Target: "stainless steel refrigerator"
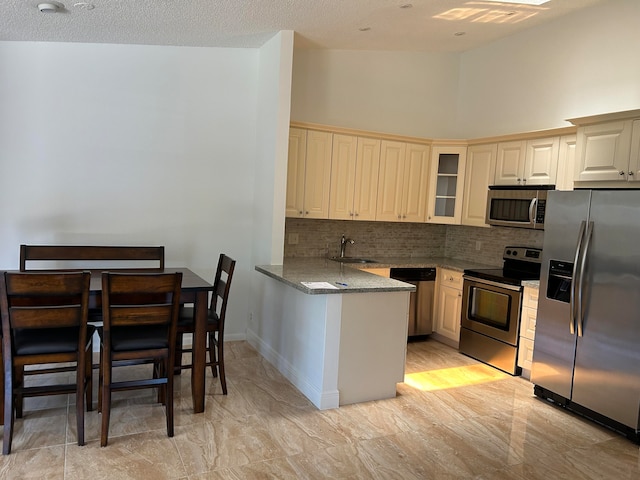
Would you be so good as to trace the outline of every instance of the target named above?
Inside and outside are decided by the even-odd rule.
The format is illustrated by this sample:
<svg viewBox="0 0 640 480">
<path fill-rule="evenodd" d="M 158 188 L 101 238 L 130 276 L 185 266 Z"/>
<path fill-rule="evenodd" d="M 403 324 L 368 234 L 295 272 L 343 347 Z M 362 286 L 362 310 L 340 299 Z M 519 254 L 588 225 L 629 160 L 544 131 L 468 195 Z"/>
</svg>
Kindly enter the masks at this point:
<svg viewBox="0 0 640 480">
<path fill-rule="evenodd" d="M 638 443 L 640 423 L 640 190 L 581 190 L 572 192 L 553 191 L 549 193 L 546 210 L 542 267 L 531 380 L 535 385 L 534 394 L 614 428 Z"/>
</svg>

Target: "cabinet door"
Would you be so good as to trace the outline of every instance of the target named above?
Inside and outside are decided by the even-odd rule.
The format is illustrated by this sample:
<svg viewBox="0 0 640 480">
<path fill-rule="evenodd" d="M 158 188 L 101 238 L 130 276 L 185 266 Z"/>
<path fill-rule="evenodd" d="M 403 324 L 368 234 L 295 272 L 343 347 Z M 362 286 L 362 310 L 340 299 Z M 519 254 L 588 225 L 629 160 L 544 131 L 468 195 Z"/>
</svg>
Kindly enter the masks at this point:
<svg viewBox="0 0 640 480">
<path fill-rule="evenodd" d="M 429 181 L 429 146 L 416 144 L 407 144 L 406 151 L 403 191 L 402 220 L 409 222 L 425 222 L 426 218 L 427 204 L 427 192 Z"/>
<path fill-rule="evenodd" d="M 575 167 L 576 141 L 576 135 L 566 135 L 560 137 L 558 161 L 558 172 L 556 182 L 556 189 L 569 191 L 573 189 L 573 178 Z"/>
<path fill-rule="evenodd" d="M 327 219 L 329 211 L 329 197 L 331 174 L 332 134 L 328 132 L 322 132 L 309 130 L 307 133 L 307 150 L 305 166 L 304 201 L 304 216 L 307 218 L 320 218 Z"/>
<path fill-rule="evenodd" d="M 303 206 L 304 202 L 305 161 L 306 157 L 306 149 L 307 131 L 304 129 L 294 128 L 290 128 L 288 156 L 287 177 L 286 206 L 286 217 L 300 217 L 304 216 Z"/>
<path fill-rule="evenodd" d="M 429 194 L 428 221 L 433 223 L 460 224 L 462 213 L 462 198 L 466 157 L 466 147 L 456 147 L 434 146 L 432 152 L 432 161 L 431 178 Z"/>
<path fill-rule="evenodd" d="M 527 141 L 524 168 L 524 175 L 523 184 L 528 185 L 555 185 L 557 176 L 559 147 L 559 137 L 550 137 L 548 138 L 536 139 Z"/>
<path fill-rule="evenodd" d="M 459 342 L 460 330 L 461 309 L 462 305 L 462 291 L 445 285 L 440 285 L 438 292 L 436 333 L 440 334 L 456 343 Z"/>
<path fill-rule="evenodd" d="M 578 129 L 578 135 L 577 139 L 575 181 L 626 181 L 629 163 L 632 125 L 632 121 L 619 121 L 602 124 L 585 126 Z"/>
<path fill-rule="evenodd" d="M 495 178 L 494 185 L 521 185 L 524 175 L 524 166 L 526 151 L 526 141 L 514 141 L 512 142 L 503 142 L 498 144 Z"/>
<path fill-rule="evenodd" d="M 334 134 L 333 139 L 331 166 L 330 198 L 329 218 L 346 220 L 354 218 L 354 190 L 356 174 L 357 150 L 358 139 L 354 136 Z"/>
<path fill-rule="evenodd" d="M 495 174 L 497 147 L 497 143 L 485 145 L 475 145 L 468 148 L 465 169 L 465 184 L 463 193 L 462 212 L 462 217 L 461 221 L 462 225 L 481 226 L 489 227 L 485 222 L 486 218 L 486 209 L 488 192 L 488 188 L 493 182 Z"/>
<path fill-rule="evenodd" d="M 376 220 L 381 221 L 402 221 L 402 213 L 401 209 L 402 203 L 405 158 L 406 154 L 406 144 L 402 142 L 387 141 L 383 140 L 381 143 L 380 166 L 378 186 L 378 194 L 376 212 Z"/>
<path fill-rule="evenodd" d="M 353 206 L 355 220 L 375 220 L 378 194 L 378 186 L 380 162 L 380 155 L 381 141 L 376 139 L 370 139 L 359 137 L 357 143 L 357 159 L 355 173 L 354 196 Z"/>
</svg>

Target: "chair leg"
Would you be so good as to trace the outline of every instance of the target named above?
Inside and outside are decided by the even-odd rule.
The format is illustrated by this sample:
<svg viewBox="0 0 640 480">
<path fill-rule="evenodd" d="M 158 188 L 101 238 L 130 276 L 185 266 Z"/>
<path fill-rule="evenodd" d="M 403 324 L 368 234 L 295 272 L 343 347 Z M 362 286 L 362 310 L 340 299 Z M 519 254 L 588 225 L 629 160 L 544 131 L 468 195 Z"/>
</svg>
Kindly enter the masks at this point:
<svg viewBox="0 0 640 480">
<path fill-rule="evenodd" d="M 224 363 L 224 344 L 221 338 L 216 341 L 214 332 L 210 332 L 210 343 L 214 343 L 217 348 L 217 357 L 216 361 L 220 376 L 220 381 L 222 389 L 224 395 L 227 395 L 227 390 L 225 370 Z"/>
<path fill-rule="evenodd" d="M 171 367 L 172 359 L 167 357 L 164 364 L 166 369 L 165 374 L 168 382 L 165 385 L 165 403 L 167 427 L 167 433 L 168 437 L 174 437 L 174 383 L 173 379 L 174 377 L 171 373 Z"/>
<path fill-rule="evenodd" d="M 101 373 L 102 379 L 100 383 L 101 391 L 101 411 L 102 415 L 101 436 L 101 447 L 107 447 L 110 416 L 111 400 L 111 364 L 110 359 L 106 358 L 109 354 L 107 351 L 103 356 L 100 366 L 101 366 Z"/>
<path fill-rule="evenodd" d="M 13 390 L 13 374 L 11 366 L 8 366 L 4 371 L 4 417 L 3 440 L 3 454 L 6 455 L 10 454 L 11 450 L 12 436 L 14 424 L 14 407 L 13 403 L 14 399 Z"/>
<path fill-rule="evenodd" d="M 174 374 L 180 374 L 182 371 L 182 365 L 183 343 L 183 333 L 178 332 L 176 336 L 176 346 L 175 350 L 174 369 Z"/>
<path fill-rule="evenodd" d="M 19 366 L 13 370 L 15 375 L 14 384 L 17 387 L 14 400 L 15 416 L 17 418 L 23 418 L 23 404 L 24 402 L 22 393 L 20 389 L 24 386 L 24 366 Z"/>
<path fill-rule="evenodd" d="M 4 396 L 5 392 L 4 373 L 4 364 L 2 350 L 2 342 L 0 339 L 0 425 L 4 425 Z"/>
<path fill-rule="evenodd" d="M 79 446 L 83 446 L 85 444 L 84 437 L 84 413 L 85 405 L 84 405 L 86 381 L 86 361 L 79 361 L 76 370 L 76 409 L 77 431 L 77 442 Z"/>
<path fill-rule="evenodd" d="M 213 377 L 215 378 L 219 375 L 217 369 L 218 361 L 216 351 L 216 347 L 215 334 L 214 332 L 209 332 L 208 337 L 209 362 L 211 369 Z"/>
<path fill-rule="evenodd" d="M 85 381 L 86 411 L 92 411 L 93 407 L 92 403 L 93 401 L 92 393 L 93 391 L 93 384 L 92 380 L 93 376 L 93 364 L 92 360 L 93 350 L 93 342 L 91 341 L 88 346 L 87 351 L 85 355 L 85 372 L 84 370 Z"/>
</svg>

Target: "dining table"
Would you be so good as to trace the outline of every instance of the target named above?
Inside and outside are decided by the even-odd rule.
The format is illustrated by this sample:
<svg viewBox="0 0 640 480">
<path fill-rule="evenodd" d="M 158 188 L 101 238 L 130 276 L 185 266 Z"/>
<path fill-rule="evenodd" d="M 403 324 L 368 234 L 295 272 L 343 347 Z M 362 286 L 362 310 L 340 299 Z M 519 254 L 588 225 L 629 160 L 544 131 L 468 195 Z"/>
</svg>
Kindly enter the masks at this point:
<svg viewBox="0 0 640 480">
<path fill-rule="evenodd" d="M 208 308 L 208 293 L 215 288 L 212 284 L 189 269 L 184 267 L 155 269 L 141 268 L 114 269 L 109 271 L 121 273 L 171 273 L 182 272 L 180 304 L 190 303 L 194 305 L 195 322 L 192 343 L 192 358 L 191 381 L 193 408 L 194 413 L 204 412 L 205 404 L 206 343 L 207 339 L 206 329 Z M 94 270 L 88 269 L 91 273 L 89 309 L 98 309 L 102 308 L 102 273 L 107 269 Z M 0 410 L 4 405 L 4 400 L 0 404 Z"/>
</svg>

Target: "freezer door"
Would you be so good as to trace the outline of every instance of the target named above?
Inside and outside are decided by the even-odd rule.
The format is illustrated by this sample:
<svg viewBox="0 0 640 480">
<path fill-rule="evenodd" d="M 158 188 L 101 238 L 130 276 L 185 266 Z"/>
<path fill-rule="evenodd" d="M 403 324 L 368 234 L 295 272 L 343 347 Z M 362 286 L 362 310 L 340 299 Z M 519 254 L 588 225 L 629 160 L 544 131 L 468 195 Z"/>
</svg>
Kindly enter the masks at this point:
<svg viewBox="0 0 640 480">
<path fill-rule="evenodd" d="M 634 429 L 639 429 L 640 390 L 640 191 L 603 191 L 592 192 L 590 216 L 594 226 L 591 240 L 586 256 L 582 332 L 577 344 L 572 401 Z"/>
<path fill-rule="evenodd" d="M 588 219 L 591 191 L 577 191 L 569 192 L 551 191 L 548 196 L 546 213 L 540 288 L 531 377 L 532 382 L 567 399 L 571 398 L 571 394 L 576 340 L 577 336 L 571 332 L 572 314 L 571 304 L 557 299 L 548 298 L 554 296 L 549 290 L 549 272 L 551 260 L 569 263 L 574 262 L 581 229 Z M 553 281 L 550 288 L 553 290 Z"/>
</svg>

